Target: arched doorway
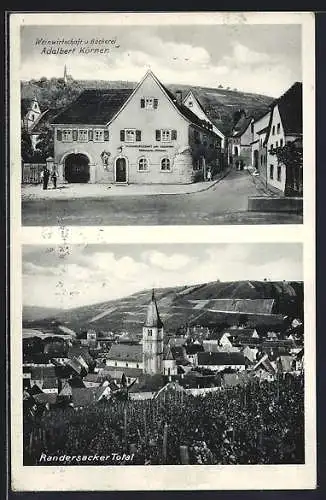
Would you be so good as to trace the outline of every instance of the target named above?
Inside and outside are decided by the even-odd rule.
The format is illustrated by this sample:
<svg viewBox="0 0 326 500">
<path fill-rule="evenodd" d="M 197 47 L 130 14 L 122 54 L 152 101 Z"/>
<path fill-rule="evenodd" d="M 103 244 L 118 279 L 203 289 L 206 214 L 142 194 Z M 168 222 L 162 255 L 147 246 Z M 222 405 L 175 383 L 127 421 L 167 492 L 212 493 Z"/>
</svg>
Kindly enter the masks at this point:
<svg viewBox="0 0 326 500">
<path fill-rule="evenodd" d="M 115 164 L 115 181 L 118 183 L 126 183 L 128 179 L 127 166 L 127 161 L 125 157 L 120 157 L 116 159 Z"/>
<path fill-rule="evenodd" d="M 84 154 L 79 153 L 77 154 L 70 154 L 65 158 L 64 165 L 64 174 L 65 180 L 69 183 L 85 183 L 89 182 L 90 178 L 90 172 L 89 161 L 88 157 Z"/>
</svg>

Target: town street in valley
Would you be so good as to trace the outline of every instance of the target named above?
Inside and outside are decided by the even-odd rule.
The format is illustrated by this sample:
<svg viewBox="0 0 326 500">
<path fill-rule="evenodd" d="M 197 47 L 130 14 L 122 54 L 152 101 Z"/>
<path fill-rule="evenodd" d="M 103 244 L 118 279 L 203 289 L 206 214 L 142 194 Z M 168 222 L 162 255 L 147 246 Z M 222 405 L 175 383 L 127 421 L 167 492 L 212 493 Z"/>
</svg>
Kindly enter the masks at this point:
<svg viewBox="0 0 326 500">
<path fill-rule="evenodd" d="M 221 224 L 275 224 L 290 223 L 297 224 L 302 223 L 302 216 L 292 213 L 270 213 L 248 212 L 248 196 L 263 196 L 265 191 L 255 185 L 253 177 L 246 171 L 238 171 L 232 170 L 229 174 L 206 190 L 187 194 L 145 195 L 130 195 L 126 190 L 126 195 L 111 195 L 95 197 L 71 197 L 53 198 L 52 190 L 43 192 L 40 185 L 40 198 L 29 199 L 23 195 L 22 208 L 22 223 L 27 226 L 54 225 L 172 225 Z"/>
</svg>

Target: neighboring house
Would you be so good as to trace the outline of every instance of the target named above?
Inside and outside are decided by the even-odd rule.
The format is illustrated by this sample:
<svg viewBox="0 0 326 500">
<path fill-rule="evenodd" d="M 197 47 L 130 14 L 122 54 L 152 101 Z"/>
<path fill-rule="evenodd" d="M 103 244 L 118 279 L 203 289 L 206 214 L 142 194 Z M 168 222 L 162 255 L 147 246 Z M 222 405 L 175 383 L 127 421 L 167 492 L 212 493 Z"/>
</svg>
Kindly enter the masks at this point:
<svg viewBox="0 0 326 500">
<path fill-rule="evenodd" d="M 218 146 L 221 140 L 208 125 L 182 103 L 180 96 L 174 96 L 149 70 L 135 89 L 86 90 L 53 120 L 54 132 L 54 161 L 58 174 L 58 183 L 72 182 L 111 183 L 126 184 L 130 183 L 143 184 L 183 184 L 190 183 L 205 176 L 206 166 L 216 164 Z"/>
<path fill-rule="evenodd" d="M 183 100 L 183 104 L 187 107 L 202 120 L 206 121 L 211 124 L 213 132 L 221 139 L 221 149 L 224 149 L 225 145 L 225 135 L 221 132 L 210 118 L 204 108 L 204 105 L 200 101 L 200 97 L 191 89 Z"/>
<path fill-rule="evenodd" d="M 266 146 L 265 141 L 266 136 L 270 119 L 270 111 L 268 111 L 254 121 L 253 126 L 253 131 L 252 154 L 251 165 L 257 170 L 258 170 L 261 176 L 266 180 L 267 174 L 267 150 Z"/>
<path fill-rule="evenodd" d="M 251 153 L 251 146 L 253 141 L 254 131 L 254 120 L 252 116 L 247 116 L 243 111 L 240 118 L 234 127 L 229 141 L 229 145 L 231 157 L 232 162 L 238 170 L 242 170 L 246 165 L 246 167 L 250 166 L 252 162 Z"/>
<path fill-rule="evenodd" d="M 197 361 L 196 365 L 201 368 L 205 368 L 214 371 L 222 371 L 226 369 L 245 370 L 246 366 L 246 361 L 244 356 L 242 353 L 216 352 L 202 352 L 197 354 Z"/>
<path fill-rule="evenodd" d="M 255 376 L 262 380 L 272 381 L 275 379 L 276 375 L 276 370 L 270 360 L 267 354 L 265 354 L 265 355 L 261 357 L 257 363 L 253 366 L 251 371 L 255 374 Z"/>
<path fill-rule="evenodd" d="M 59 109 L 48 109 L 41 113 L 37 121 L 31 130 L 30 135 L 32 144 L 34 151 L 37 147 L 38 142 L 41 134 L 46 132 L 51 123 L 55 117 L 60 111 Z"/>
<path fill-rule="evenodd" d="M 24 129 L 30 134 L 33 128 L 36 124 L 41 116 L 41 110 L 37 98 L 33 97 L 32 99 L 23 98 L 21 101 L 21 124 Z"/>
<path fill-rule="evenodd" d="M 267 149 L 267 170 L 268 174 L 267 179 L 268 186 L 278 192 L 285 193 L 287 189 L 302 191 L 302 168 L 296 169 L 292 167 L 288 168 L 283 164 L 278 163 L 276 155 L 272 155 L 269 151 L 283 146 L 289 143 L 295 143 L 300 149 L 302 138 L 302 83 L 296 82 L 290 89 L 272 104 L 269 124 L 265 142 Z"/>
</svg>

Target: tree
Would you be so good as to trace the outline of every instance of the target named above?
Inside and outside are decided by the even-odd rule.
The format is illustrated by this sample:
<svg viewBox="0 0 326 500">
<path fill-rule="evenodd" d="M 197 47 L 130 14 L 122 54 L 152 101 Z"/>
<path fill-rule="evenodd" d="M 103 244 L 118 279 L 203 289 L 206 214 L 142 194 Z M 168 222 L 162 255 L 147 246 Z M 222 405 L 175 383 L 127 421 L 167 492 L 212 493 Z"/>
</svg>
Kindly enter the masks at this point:
<svg viewBox="0 0 326 500">
<path fill-rule="evenodd" d="M 269 150 L 269 153 L 277 158 L 278 164 L 286 166 L 286 176 L 285 195 L 290 196 L 294 194 L 298 194 L 302 195 L 302 178 L 303 156 L 302 141 L 293 141 L 284 145 L 284 146 Z"/>
<path fill-rule="evenodd" d="M 30 136 L 25 129 L 23 129 L 21 135 L 21 156 L 22 160 L 26 163 L 32 162 L 34 151 L 32 145 L 31 138 Z"/>
<path fill-rule="evenodd" d="M 37 151 L 41 157 L 41 159 L 45 161 L 49 156 L 53 157 L 54 155 L 54 137 L 53 130 L 50 124 L 45 124 L 44 129 L 39 136 L 38 139 L 36 146 Z"/>
</svg>

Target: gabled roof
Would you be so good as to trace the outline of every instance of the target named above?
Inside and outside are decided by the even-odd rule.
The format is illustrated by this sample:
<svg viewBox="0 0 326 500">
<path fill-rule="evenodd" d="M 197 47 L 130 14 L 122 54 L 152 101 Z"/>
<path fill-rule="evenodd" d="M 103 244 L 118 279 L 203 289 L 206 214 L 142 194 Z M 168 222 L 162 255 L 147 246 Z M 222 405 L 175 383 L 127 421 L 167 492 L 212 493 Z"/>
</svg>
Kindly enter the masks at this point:
<svg viewBox="0 0 326 500">
<path fill-rule="evenodd" d="M 189 121 L 195 125 L 196 125 L 208 131 L 210 131 L 203 126 L 203 120 L 202 120 L 186 106 L 182 103 L 179 103 L 176 98 L 175 95 L 160 82 L 159 83 L 160 85 L 165 92 L 173 103 L 179 112 Z"/>
<path fill-rule="evenodd" d="M 54 118 L 52 122 L 54 124 L 81 124 L 104 125 L 108 123 L 116 114 L 131 95 L 135 89 L 89 89 L 83 91 L 75 101 L 73 102 Z"/>
<path fill-rule="evenodd" d="M 232 137 L 235 138 L 242 136 L 243 134 L 247 129 L 253 119 L 252 117 L 242 116 L 236 124 L 234 128 L 233 129 Z"/>
<path fill-rule="evenodd" d="M 39 134 L 43 132 L 46 125 L 51 124 L 56 116 L 63 110 L 60 109 L 47 109 L 47 110 L 43 112 L 38 120 L 32 130 L 32 134 Z"/>
<path fill-rule="evenodd" d="M 260 358 L 260 359 L 255 365 L 253 368 L 254 372 L 255 371 L 259 368 L 261 368 L 265 370 L 267 372 L 273 375 L 275 375 L 276 372 L 269 359 L 267 354 L 264 355 L 264 356 Z"/>
<path fill-rule="evenodd" d="M 225 352 L 202 352 L 197 354 L 198 360 L 198 365 L 239 365 L 245 365 L 245 359 L 242 353 L 238 353 L 232 352 L 233 353 Z"/>
<path fill-rule="evenodd" d="M 268 132 L 265 139 L 264 144 L 266 144 L 269 138 L 273 116 L 273 110 L 277 105 L 278 107 L 285 135 L 292 135 L 302 134 L 302 82 L 295 82 L 282 96 L 274 101 L 271 105 L 271 110 L 272 110 L 268 127 Z"/>
<path fill-rule="evenodd" d="M 258 135 L 260 135 L 264 133 L 268 130 L 268 126 L 267 126 L 256 132 Z"/>
<path fill-rule="evenodd" d="M 208 116 L 207 112 L 204 108 L 201 102 L 201 98 L 199 94 L 195 91 L 192 89 L 190 89 L 186 96 L 183 100 L 184 103 L 190 94 L 192 95 L 193 99 L 195 99 L 198 105 L 203 112 L 207 117 L 210 123 L 211 122 L 221 135 L 222 136 L 224 137 L 224 135 L 219 129 L 212 119 Z"/>
<path fill-rule="evenodd" d="M 138 362 L 142 362 L 142 356 L 143 350 L 142 345 L 113 344 L 109 352 L 107 359 L 112 360 L 131 361 Z"/>
<path fill-rule="evenodd" d="M 295 82 L 293 86 L 278 99 L 277 102 L 280 114 L 282 121 L 283 128 L 286 135 L 302 133 L 302 82 Z"/>
<path fill-rule="evenodd" d="M 182 116 L 192 123 L 206 130 L 201 119 L 185 106 L 177 102 L 176 98 L 173 93 L 164 86 L 151 71 L 148 71 L 144 77 L 134 89 L 92 89 L 84 90 L 76 100 L 69 105 L 58 115 L 53 120 L 52 124 L 66 124 L 105 125 L 110 122 L 127 102 L 130 97 L 137 91 L 149 73 L 154 79 Z"/>
</svg>

